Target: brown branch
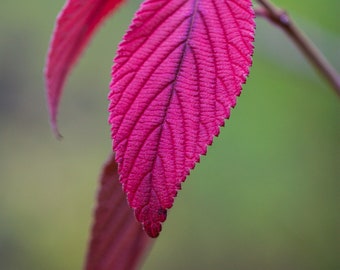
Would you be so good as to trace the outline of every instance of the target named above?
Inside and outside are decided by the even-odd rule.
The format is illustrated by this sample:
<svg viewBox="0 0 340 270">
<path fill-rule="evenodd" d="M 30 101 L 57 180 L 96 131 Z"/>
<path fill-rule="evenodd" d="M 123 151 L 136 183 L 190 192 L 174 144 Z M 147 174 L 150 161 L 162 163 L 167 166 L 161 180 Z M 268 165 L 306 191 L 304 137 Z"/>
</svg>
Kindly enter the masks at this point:
<svg viewBox="0 0 340 270">
<path fill-rule="evenodd" d="M 321 52 L 305 34 L 296 26 L 287 13 L 283 10 L 278 8 L 274 5 L 268 0 L 256 0 L 262 7 L 257 9 L 255 12 L 256 16 L 262 17 L 277 25 L 293 40 L 300 50 L 311 63 L 323 76 L 329 83 L 340 97 L 340 76 L 336 70 L 327 60 Z"/>
</svg>

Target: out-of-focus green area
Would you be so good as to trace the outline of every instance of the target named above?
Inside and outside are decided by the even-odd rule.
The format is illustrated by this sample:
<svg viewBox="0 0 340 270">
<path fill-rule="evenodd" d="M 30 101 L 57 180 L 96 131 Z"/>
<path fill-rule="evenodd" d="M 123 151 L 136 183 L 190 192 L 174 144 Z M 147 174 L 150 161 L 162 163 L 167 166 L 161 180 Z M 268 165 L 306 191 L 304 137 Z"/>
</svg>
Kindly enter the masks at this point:
<svg viewBox="0 0 340 270">
<path fill-rule="evenodd" d="M 280 269 L 337 270 L 340 266 L 340 101 L 324 81 L 318 77 L 280 30 L 258 19 L 256 48 L 251 75 L 231 117 L 212 146 L 185 183 L 151 252 L 145 261 L 144 269 L 217 269 L 246 270 Z M 112 60 L 118 43 L 140 1 L 129 1 L 114 18 L 108 21 L 98 34 L 68 81 L 60 110 L 60 125 L 64 138 L 61 142 L 56 140 L 49 129 L 42 72 L 50 35 L 57 13 L 63 4 L 61 0 L 44 0 L 18 1 L 1 0 L 0 7 L 0 247 L 0 270 L 50 269 L 81 269 L 87 242 L 99 171 L 111 148 L 109 129 L 107 122 L 107 96 Z M 339 0 L 309 1 L 281 0 L 275 2 L 290 11 L 300 25 L 317 43 L 336 67 L 340 70 L 340 45 Z"/>
</svg>

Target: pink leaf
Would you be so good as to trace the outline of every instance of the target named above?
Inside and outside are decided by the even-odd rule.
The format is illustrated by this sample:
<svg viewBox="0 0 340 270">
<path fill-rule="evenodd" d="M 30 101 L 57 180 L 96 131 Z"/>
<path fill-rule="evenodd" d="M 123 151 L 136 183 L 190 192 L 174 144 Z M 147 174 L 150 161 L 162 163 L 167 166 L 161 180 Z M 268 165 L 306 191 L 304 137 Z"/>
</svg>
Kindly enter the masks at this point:
<svg viewBox="0 0 340 270">
<path fill-rule="evenodd" d="M 92 35 L 104 18 L 114 10 L 124 0 L 68 0 L 58 17 L 50 45 L 45 70 L 46 84 L 51 123 L 52 128 L 56 135 L 60 136 L 57 127 L 57 113 L 63 86 L 66 78 L 72 66 L 79 56 L 88 42 Z"/>
<path fill-rule="evenodd" d="M 200 159 L 200 155 L 205 154 L 214 137 L 219 134 L 219 130 L 229 116 L 248 74 L 252 61 L 254 30 L 254 13 L 249 0 L 147 0 L 142 5 L 121 44 L 113 67 L 110 100 L 110 116 L 109 121 L 112 127 L 113 147 L 117 154 L 116 159 L 119 165 L 120 180 L 128 197 L 129 204 L 135 211 L 136 216 L 151 237 L 157 237 L 166 218 L 167 210 L 172 207 L 174 198 L 190 171 Z"/>
<path fill-rule="evenodd" d="M 125 270 L 136 269 L 142 257 L 151 244 L 150 238 L 146 236 L 141 226 L 135 219 L 132 209 L 128 206 L 125 195 L 122 189 L 118 179 L 117 165 L 112 154 L 110 158 L 104 166 L 101 177 L 101 185 L 98 196 L 97 207 L 95 213 L 95 221 L 92 228 L 92 236 L 88 251 L 85 270 L 109 270 L 113 269 L 120 270 Z"/>
</svg>

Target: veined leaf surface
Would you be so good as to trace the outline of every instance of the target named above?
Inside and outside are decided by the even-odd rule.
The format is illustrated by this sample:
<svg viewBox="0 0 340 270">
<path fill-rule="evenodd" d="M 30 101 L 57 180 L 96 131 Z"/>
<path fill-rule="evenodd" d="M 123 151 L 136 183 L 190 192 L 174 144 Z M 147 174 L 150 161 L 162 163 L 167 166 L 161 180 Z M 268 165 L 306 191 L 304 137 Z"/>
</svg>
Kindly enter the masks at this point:
<svg viewBox="0 0 340 270">
<path fill-rule="evenodd" d="M 100 179 L 100 186 L 97 201 L 97 205 L 94 217 L 94 221 L 92 229 L 91 238 L 87 255 L 85 269 L 88 270 L 113 270 L 111 269 L 128 270 L 136 269 L 140 264 L 143 255 L 151 244 L 151 240 L 144 232 L 141 225 L 136 221 L 133 211 L 128 205 L 126 201 L 126 197 L 119 182 L 117 167 L 113 153 L 104 166 Z"/>
<path fill-rule="evenodd" d="M 174 198 L 190 171 L 200 159 L 219 132 L 241 92 L 242 85 L 245 81 L 252 62 L 253 44 L 255 24 L 253 11 L 250 0 L 146 0 L 141 6 L 121 44 L 113 67 L 109 109 L 110 113 L 109 121 L 112 128 L 113 148 L 116 152 L 116 159 L 119 165 L 120 180 L 127 195 L 130 206 L 134 209 L 137 218 L 151 237 L 157 237 L 166 218 L 167 210 L 173 206 Z"/>
</svg>

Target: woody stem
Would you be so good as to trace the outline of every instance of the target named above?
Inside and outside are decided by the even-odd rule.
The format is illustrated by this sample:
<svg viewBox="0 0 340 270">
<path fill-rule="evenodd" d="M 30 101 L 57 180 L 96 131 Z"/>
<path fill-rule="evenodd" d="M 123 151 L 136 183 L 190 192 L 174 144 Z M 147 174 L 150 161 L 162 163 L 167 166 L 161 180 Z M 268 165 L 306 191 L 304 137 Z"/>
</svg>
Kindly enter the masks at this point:
<svg viewBox="0 0 340 270">
<path fill-rule="evenodd" d="M 254 11 L 257 17 L 262 17 L 268 20 L 278 26 L 288 35 L 314 67 L 328 82 L 340 97 L 340 75 L 336 70 L 329 62 L 318 48 L 314 44 L 295 24 L 290 17 L 287 12 L 277 7 L 268 0 L 256 0 L 262 6 Z"/>
</svg>

